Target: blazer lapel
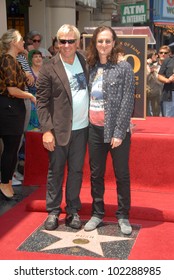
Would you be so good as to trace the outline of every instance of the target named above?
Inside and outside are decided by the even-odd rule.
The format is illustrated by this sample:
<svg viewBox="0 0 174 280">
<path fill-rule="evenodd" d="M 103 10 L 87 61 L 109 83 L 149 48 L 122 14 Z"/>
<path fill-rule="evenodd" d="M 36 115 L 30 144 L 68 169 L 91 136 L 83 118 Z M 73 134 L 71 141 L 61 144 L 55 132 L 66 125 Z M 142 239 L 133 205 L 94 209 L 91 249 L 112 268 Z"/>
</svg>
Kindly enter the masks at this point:
<svg viewBox="0 0 174 280">
<path fill-rule="evenodd" d="M 63 65 L 61 60 L 58 54 L 55 57 L 55 58 L 53 62 L 53 67 L 56 73 L 59 77 L 62 83 L 63 87 L 64 87 L 69 99 L 71 104 L 72 104 L 72 98 L 71 91 L 69 83 L 66 72 Z"/>
</svg>

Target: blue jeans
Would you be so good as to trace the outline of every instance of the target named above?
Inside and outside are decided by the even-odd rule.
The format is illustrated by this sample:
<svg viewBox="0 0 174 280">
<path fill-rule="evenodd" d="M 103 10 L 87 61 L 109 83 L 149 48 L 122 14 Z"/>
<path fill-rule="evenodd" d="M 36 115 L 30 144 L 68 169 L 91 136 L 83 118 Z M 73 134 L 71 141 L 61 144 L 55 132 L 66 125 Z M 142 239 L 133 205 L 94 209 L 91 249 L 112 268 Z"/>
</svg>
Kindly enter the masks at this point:
<svg viewBox="0 0 174 280">
<path fill-rule="evenodd" d="M 129 218 L 130 202 L 130 181 L 129 164 L 130 142 L 131 136 L 130 132 L 126 132 L 126 137 L 120 146 L 116 148 L 112 149 L 110 143 L 104 143 L 104 129 L 90 124 L 89 129 L 89 156 L 90 160 L 91 180 L 91 192 L 93 200 L 92 207 L 92 215 L 102 219 L 105 213 L 104 204 L 104 197 L 105 187 L 104 178 L 106 166 L 106 163 L 108 152 L 110 152 L 112 157 L 115 176 L 117 193 L 118 199 L 118 208 L 116 212 L 116 218 Z"/>
<path fill-rule="evenodd" d="M 163 101 L 163 113 L 164 117 L 174 117 L 174 91 L 172 91 L 172 101 Z"/>
</svg>

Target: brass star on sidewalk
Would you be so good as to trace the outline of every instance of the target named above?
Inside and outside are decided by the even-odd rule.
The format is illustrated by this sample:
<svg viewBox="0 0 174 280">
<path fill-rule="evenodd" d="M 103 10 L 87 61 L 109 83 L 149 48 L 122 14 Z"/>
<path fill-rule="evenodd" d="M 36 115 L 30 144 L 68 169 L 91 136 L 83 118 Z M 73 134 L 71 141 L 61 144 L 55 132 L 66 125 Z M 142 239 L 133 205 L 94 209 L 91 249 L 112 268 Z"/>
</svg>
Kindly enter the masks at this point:
<svg viewBox="0 0 174 280">
<path fill-rule="evenodd" d="M 57 241 L 50 245 L 42 249 L 42 251 L 54 249 L 59 249 L 63 248 L 70 247 L 78 246 L 85 249 L 97 254 L 102 255 L 100 256 L 104 257 L 103 251 L 101 245 L 102 242 L 123 241 L 121 240 L 131 240 L 132 238 L 121 237 L 115 236 L 99 235 L 97 229 L 94 230 L 90 232 L 87 232 L 83 229 L 77 232 L 56 231 L 52 231 L 42 230 L 44 233 L 48 233 L 62 240 Z"/>
</svg>

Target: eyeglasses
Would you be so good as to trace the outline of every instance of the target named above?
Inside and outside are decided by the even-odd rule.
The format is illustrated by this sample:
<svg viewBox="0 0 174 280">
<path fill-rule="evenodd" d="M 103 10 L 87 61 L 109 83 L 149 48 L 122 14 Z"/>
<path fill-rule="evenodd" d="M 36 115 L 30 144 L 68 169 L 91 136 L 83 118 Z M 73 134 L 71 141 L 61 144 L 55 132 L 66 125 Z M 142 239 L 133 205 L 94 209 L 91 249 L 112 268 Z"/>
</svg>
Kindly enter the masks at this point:
<svg viewBox="0 0 174 280">
<path fill-rule="evenodd" d="M 112 40 L 107 39 L 105 40 L 98 40 L 97 43 L 99 44 L 103 44 L 104 42 L 108 45 L 112 43 Z"/>
<path fill-rule="evenodd" d="M 39 43 L 42 41 L 40 40 L 35 39 L 31 41 L 35 42 L 34 43 L 38 42 Z"/>
<path fill-rule="evenodd" d="M 159 52 L 159 54 L 168 54 L 170 52 Z"/>
<path fill-rule="evenodd" d="M 77 39 L 71 39 L 67 40 L 63 39 L 59 39 L 59 41 L 60 43 L 65 45 L 66 43 L 70 44 L 74 44 L 75 43 Z"/>
</svg>

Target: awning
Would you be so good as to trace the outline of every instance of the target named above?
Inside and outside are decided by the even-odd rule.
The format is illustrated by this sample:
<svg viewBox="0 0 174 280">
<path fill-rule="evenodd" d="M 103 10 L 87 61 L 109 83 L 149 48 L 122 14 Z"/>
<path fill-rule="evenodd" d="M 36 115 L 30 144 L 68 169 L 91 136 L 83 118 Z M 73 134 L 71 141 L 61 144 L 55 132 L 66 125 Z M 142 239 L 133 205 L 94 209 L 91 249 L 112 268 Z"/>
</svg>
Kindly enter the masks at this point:
<svg viewBox="0 0 174 280">
<path fill-rule="evenodd" d="M 159 27 L 166 28 L 174 28 L 174 22 L 169 22 L 157 21 L 159 22 L 154 22 L 154 25 Z"/>
<path fill-rule="evenodd" d="M 157 21 L 159 22 L 154 22 L 154 25 L 157 27 L 163 28 L 166 32 L 173 34 L 174 34 L 174 22 L 169 22 Z"/>
</svg>

